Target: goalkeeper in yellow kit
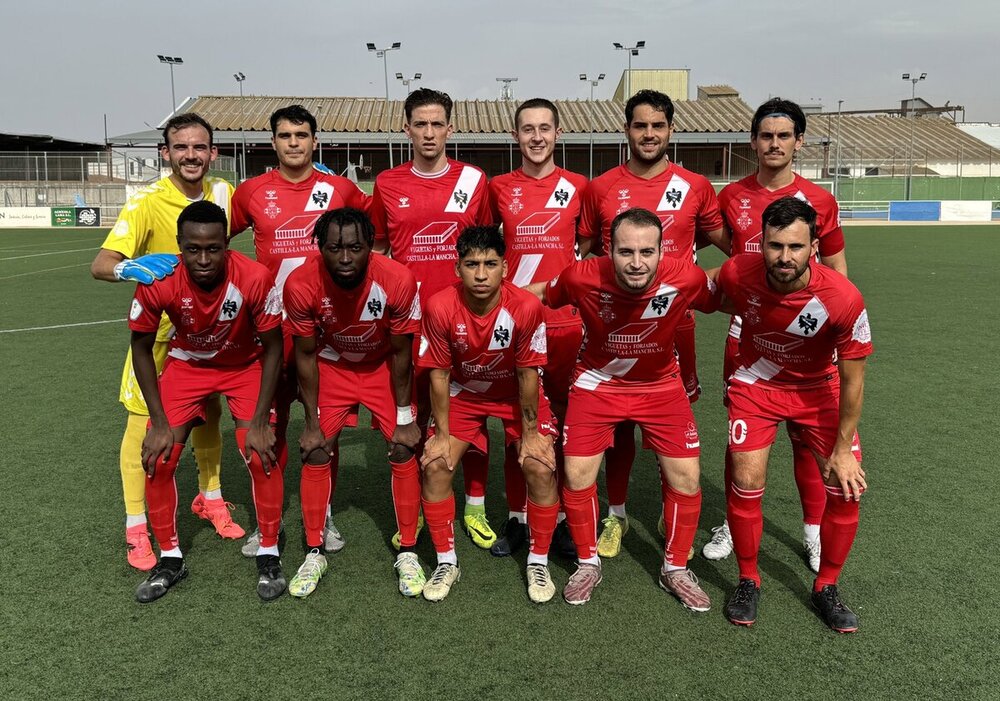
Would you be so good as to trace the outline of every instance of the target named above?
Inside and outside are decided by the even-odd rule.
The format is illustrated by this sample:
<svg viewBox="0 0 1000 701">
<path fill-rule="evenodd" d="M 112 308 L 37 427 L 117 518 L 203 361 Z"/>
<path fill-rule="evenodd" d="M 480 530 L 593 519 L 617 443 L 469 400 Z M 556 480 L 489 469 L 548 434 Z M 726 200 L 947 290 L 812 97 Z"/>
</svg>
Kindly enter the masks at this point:
<svg viewBox="0 0 1000 701">
<path fill-rule="evenodd" d="M 218 157 L 211 126 L 197 114 L 185 113 L 171 118 L 164 127 L 161 155 L 170 164 L 171 174 L 144 188 L 129 199 L 91 266 L 92 277 L 110 282 L 127 281 L 149 284 L 171 273 L 177 264 L 177 217 L 189 203 L 203 199 L 219 205 L 228 213 L 233 186 L 225 180 L 207 176 L 211 163 Z M 145 475 L 141 460 L 141 445 L 146 433 L 148 411 L 133 372 L 130 352 L 124 368 L 119 399 L 129 412 L 120 452 L 120 465 L 126 511 L 126 538 L 128 563 L 141 570 L 149 570 L 157 563 L 148 536 L 145 509 Z M 192 504 L 194 514 L 212 522 L 219 535 L 225 538 L 241 538 L 245 531 L 230 517 L 229 506 L 222 497 L 220 484 L 221 438 L 219 428 L 220 404 L 217 397 L 208 403 L 206 423 L 192 431 L 192 443 L 198 468 L 199 493 Z M 165 315 L 161 321 L 154 350 L 157 371 L 162 369 L 173 329 Z"/>
</svg>

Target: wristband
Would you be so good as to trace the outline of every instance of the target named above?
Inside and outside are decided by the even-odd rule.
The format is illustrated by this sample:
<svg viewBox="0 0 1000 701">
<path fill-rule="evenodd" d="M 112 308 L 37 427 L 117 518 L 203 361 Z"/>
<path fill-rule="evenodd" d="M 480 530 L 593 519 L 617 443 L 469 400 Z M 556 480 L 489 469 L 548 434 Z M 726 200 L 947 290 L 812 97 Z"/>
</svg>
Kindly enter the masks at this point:
<svg viewBox="0 0 1000 701">
<path fill-rule="evenodd" d="M 396 422 L 397 426 L 403 426 L 411 424 L 414 422 L 414 418 L 412 408 L 411 406 L 407 406 L 403 407 L 397 406 L 397 411 Z"/>
</svg>

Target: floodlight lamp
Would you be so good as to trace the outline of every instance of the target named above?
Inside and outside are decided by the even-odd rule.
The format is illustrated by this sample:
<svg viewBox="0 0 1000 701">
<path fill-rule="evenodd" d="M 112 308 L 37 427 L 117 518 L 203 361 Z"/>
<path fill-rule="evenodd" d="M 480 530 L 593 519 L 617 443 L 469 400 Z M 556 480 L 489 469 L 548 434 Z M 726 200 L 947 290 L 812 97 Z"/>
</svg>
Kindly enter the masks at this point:
<svg viewBox="0 0 1000 701">
<path fill-rule="evenodd" d="M 397 49 L 401 48 L 401 42 L 394 42 L 391 47 L 393 49 Z"/>
<path fill-rule="evenodd" d="M 397 72 L 395 75 L 396 78 L 400 80 L 403 80 L 403 75 L 401 72 Z"/>
<path fill-rule="evenodd" d="M 906 73 L 902 74 L 902 79 L 904 80 L 908 80 L 910 79 L 910 75 L 909 73 Z"/>
<path fill-rule="evenodd" d="M 644 48 L 646 42 L 644 41 L 639 41 L 636 43 L 636 47 L 639 48 Z"/>
<path fill-rule="evenodd" d="M 157 56 L 161 63 L 162 62 L 166 63 L 167 61 L 166 57 L 163 55 L 157 55 Z"/>
<path fill-rule="evenodd" d="M 639 51 L 637 49 L 633 49 L 631 52 L 632 56 L 637 56 L 639 55 Z"/>
<path fill-rule="evenodd" d="M 183 59 L 180 57 L 174 57 L 174 62 L 178 64 L 183 64 Z"/>
<path fill-rule="evenodd" d="M 923 80 L 926 79 L 928 73 L 924 72 L 920 74 L 919 79 L 919 80 Z"/>
<path fill-rule="evenodd" d="M 586 74 L 579 74 L 579 79 L 582 81 L 584 81 L 588 79 Z"/>
<path fill-rule="evenodd" d="M 602 74 L 599 74 L 598 79 L 599 81 L 605 79 L 606 75 L 605 73 L 601 73 Z"/>
<path fill-rule="evenodd" d="M 622 49 L 624 48 L 622 44 L 618 42 L 613 42 L 613 44 L 614 48 L 618 49 Z"/>
<path fill-rule="evenodd" d="M 376 51 L 376 45 L 373 43 L 369 42 L 365 45 L 367 45 L 367 49 L 370 51 Z"/>
<path fill-rule="evenodd" d="M 422 79 L 422 73 L 415 73 L 414 78 L 416 80 L 418 80 Z"/>
</svg>

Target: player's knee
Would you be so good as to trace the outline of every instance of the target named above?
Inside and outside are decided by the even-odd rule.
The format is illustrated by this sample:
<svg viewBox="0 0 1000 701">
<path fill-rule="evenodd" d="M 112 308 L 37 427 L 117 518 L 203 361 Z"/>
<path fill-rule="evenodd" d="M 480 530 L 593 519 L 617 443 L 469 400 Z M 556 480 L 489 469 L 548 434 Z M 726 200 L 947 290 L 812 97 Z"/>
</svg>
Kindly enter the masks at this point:
<svg viewBox="0 0 1000 701">
<path fill-rule="evenodd" d="M 326 452 L 320 449 L 316 449 L 305 455 L 305 462 L 311 465 L 322 465 L 330 462 L 330 455 Z"/>
<path fill-rule="evenodd" d="M 526 480 L 534 484 L 547 484 L 555 481 L 555 473 L 546 465 L 540 461 L 529 457 L 522 462 L 521 467 Z"/>
<path fill-rule="evenodd" d="M 414 451 L 410 448 L 402 444 L 397 443 L 393 445 L 388 454 L 388 458 L 390 463 L 400 464 L 409 461 L 414 455 Z"/>
</svg>

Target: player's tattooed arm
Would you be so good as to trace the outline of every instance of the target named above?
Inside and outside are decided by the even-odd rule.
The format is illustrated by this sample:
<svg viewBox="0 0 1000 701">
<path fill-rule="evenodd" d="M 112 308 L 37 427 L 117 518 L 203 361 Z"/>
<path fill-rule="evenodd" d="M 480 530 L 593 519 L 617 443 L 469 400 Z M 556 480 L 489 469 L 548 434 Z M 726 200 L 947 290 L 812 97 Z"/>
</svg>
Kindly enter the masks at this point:
<svg viewBox="0 0 1000 701">
<path fill-rule="evenodd" d="M 156 336 L 156 331 L 149 332 L 131 331 L 131 348 L 134 373 L 149 412 L 150 427 L 143 441 L 141 454 L 142 464 L 150 478 L 154 477 L 157 464 L 168 459 L 174 442 L 174 437 L 161 401 L 153 352 Z"/>
<path fill-rule="evenodd" d="M 524 460 L 528 458 L 537 460 L 553 471 L 556 469 L 554 449 L 550 437 L 539 435 L 538 426 L 539 376 L 537 367 L 517 367 L 519 401 L 522 423 L 522 435 L 519 454 L 519 463 L 523 464 Z"/>
<path fill-rule="evenodd" d="M 269 422 L 270 412 L 280 373 L 283 353 L 282 331 L 280 326 L 258 334 L 264 351 L 262 362 L 262 372 L 258 399 L 246 438 L 246 456 L 249 460 L 252 451 L 257 453 L 261 460 L 265 474 L 270 474 L 271 468 L 277 461 L 274 449 L 276 440 Z"/>
<path fill-rule="evenodd" d="M 846 500 L 859 500 L 862 493 L 867 487 L 865 473 L 852 452 L 852 447 L 863 406 L 865 359 L 841 359 L 837 362 L 841 383 L 840 392 L 838 434 L 832 453 L 823 468 L 824 477 L 830 483 L 831 476 L 836 481 L 831 484 L 842 488 Z"/>
<path fill-rule="evenodd" d="M 421 466 L 425 468 L 432 463 L 438 460 L 444 460 L 449 470 L 454 470 L 455 466 L 451 456 L 450 441 L 449 413 L 450 403 L 449 387 L 450 383 L 450 370 L 445 368 L 435 368 L 430 370 L 430 392 L 431 408 L 435 433 L 429 438 L 425 444 L 421 458 Z"/>
<path fill-rule="evenodd" d="M 389 336 L 392 349 L 391 370 L 392 386 L 398 414 L 409 413 L 411 419 L 409 423 L 400 423 L 398 416 L 397 423 L 392 439 L 392 444 L 400 444 L 412 450 L 416 448 L 420 438 L 420 430 L 413 420 L 412 400 L 413 372 L 412 353 L 413 337 L 409 334 L 397 335 L 393 334 Z"/>
<path fill-rule="evenodd" d="M 331 457 L 329 447 L 320 427 L 318 409 L 318 398 L 319 384 L 317 358 L 318 345 L 314 336 L 293 336 L 296 368 L 299 386 L 299 393 L 304 409 L 304 428 L 300 440 L 300 451 L 303 461 L 308 461 L 311 454 L 318 452 L 325 453 L 327 458 Z M 313 460 L 317 459 L 317 455 L 313 455 Z"/>
</svg>

